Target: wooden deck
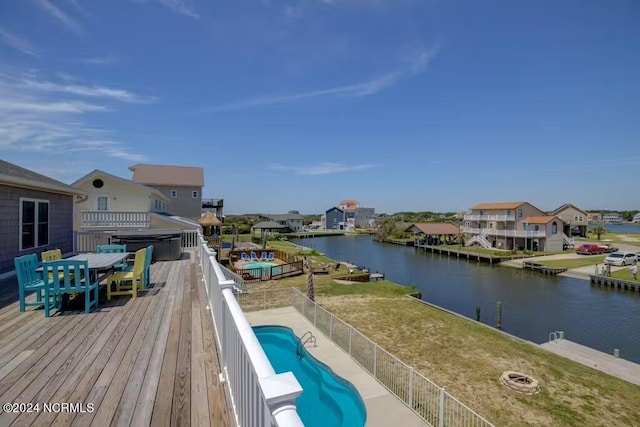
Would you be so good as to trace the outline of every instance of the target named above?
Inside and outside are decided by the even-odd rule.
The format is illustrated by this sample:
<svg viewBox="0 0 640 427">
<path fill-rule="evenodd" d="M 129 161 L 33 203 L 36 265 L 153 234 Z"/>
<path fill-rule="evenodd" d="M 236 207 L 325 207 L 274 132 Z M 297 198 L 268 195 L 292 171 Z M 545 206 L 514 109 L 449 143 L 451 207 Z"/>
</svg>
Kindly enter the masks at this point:
<svg viewBox="0 0 640 427">
<path fill-rule="evenodd" d="M 16 278 L 0 281 L 0 402 L 40 403 L 39 413 L 10 413 L 0 410 L 0 426 L 58 425 L 63 426 L 113 425 L 122 426 L 226 426 L 235 425 L 227 390 L 219 381 L 220 368 L 211 315 L 207 308 L 206 295 L 194 254 L 184 254 L 183 260 L 157 263 L 152 266 L 152 286 L 138 298 L 116 297 L 109 303 L 101 302 L 99 309 L 89 314 L 79 311 L 66 311 L 45 319 L 43 310 L 28 308 L 24 314 L 18 311 Z M 85 412 L 45 412 L 43 403 L 83 403 Z"/>
</svg>

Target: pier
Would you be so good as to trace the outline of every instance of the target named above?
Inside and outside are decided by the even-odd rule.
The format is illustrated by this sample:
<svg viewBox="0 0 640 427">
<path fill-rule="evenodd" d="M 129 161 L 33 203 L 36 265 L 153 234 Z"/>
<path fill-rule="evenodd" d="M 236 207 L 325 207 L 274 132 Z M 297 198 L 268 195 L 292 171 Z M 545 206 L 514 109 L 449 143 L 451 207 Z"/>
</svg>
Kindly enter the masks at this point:
<svg viewBox="0 0 640 427">
<path fill-rule="evenodd" d="M 385 243 L 388 243 L 405 246 L 414 246 L 414 242 L 413 240 L 401 239 L 386 238 L 382 241 Z"/>
<path fill-rule="evenodd" d="M 591 284 L 610 287 L 613 288 L 632 291 L 636 292 L 640 292 L 640 281 L 631 281 L 618 279 L 606 276 L 596 275 L 589 275 Z"/>
<path fill-rule="evenodd" d="M 522 268 L 540 272 L 541 273 L 549 275 L 556 275 L 567 271 L 567 268 L 555 268 L 544 266 L 544 265 L 528 261 L 524 261 L 522 264 Z"/>
<path fill-rule="evenodd" d="M 418 249 L 422 249 L 428 252 L 442 254 L 453 257 L 471 260 L 476 260 L 480 262 L 486 262 L 491 264 L 495 263 L 499 263 L 503 261 L 513 259 L 509 256 L 497 256 L 490 254 L 471 251 L 467 251 L 460 249 L 459 250 L 439 246 L 423 245 L 414 245 Z"/>
</svg>

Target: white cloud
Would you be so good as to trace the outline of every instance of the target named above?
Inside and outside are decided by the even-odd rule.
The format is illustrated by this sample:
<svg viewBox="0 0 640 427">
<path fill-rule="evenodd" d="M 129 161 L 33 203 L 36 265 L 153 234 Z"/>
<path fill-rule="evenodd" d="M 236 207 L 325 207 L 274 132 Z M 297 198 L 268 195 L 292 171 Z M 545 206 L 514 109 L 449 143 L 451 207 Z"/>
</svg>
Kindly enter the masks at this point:
<svg viewBox="0 0 640 427">
<path fill-rule="evenodd" d="M 39 56 L 39 53 L 37 49 L 33 47 L 33 45 L 24 39 L 12 33 L 1 27 L 0 28 L 0 41 L 12 48 L 24 54 L 32 56 Z"/>
<path fill-rule="evenodd" d="M 187 0 L 155 0 L 164 6 L 168 8 L 173 12 L 179 14 L 189 17 L 198 19 L 199 15 L 195 11 L 194 7 L 191 1 Z"/>
<path fill-rule="evenodd" d="M 57 6 L 53 4 L 50 0 L 39 0 L 38 3 L 42 8 L 45 11 L 61 23 L 67 28 L 79 34 L 83 32 L 79 24 L 65 12 Z"/>
<path fill-rule="evenodd" d="M 218 112 L 234 110 L 300 101 L 306 99 L 326 97 L 362 97 L 372 95 L 389 88 L 401 80 L 417 74 L 425 72 L 429 63 L 436 55 L 439 49 L 437 46 L 433 49 L 423 51 L 410 61 L 408 65 L 398 70 L 386 74 L 374 79 L 364 82 L 331 88 L 297 93 L 293 94 L 262 97 L 215 106 L 204 110 L 206 112 Z"/>
<path fill-rule="evenodd" d="M 87 112 L 92 112 L 109 111 L 108 107 L 77 101 L 47 102 L 31 102 L 27 100 L 13 99 L 0 99 L 0 111 L 20 112 L 43 113 L 66 113 L 79 114 Z"/>
<path fill-rule="evenodd" d="M 68 93 L 69 94 L 88 97 L 95 97 L 111 99 L 128 103 L 146 103 L 153 102 L 156 98 L 141 96 L 122 89 L 117 89 L 99 86 L 87 86 L 60 84 L 48 81 L 39 81 L 31 79 L 23 79 L 20 85 L 24 88 L 43 91 Z"/>
<path fill-rule="evenodd" d="M 270 168 L 279 171 L 292 172 L 298 175 L 323 175 L 357 171 L 371 168 L 376 166 L 373 164 L 362 164 L 350 165 L 328 162 L 323 162 L 313 165 L 288 166 L 280 165 L 275 165 Z"/>
<path fill-rule="evenodd" d="M 115 64 L 117 61 L 116 57 L 110 56 L 98 56 L 96 57 L 91 57 L 79 59 L 77 62 L 78 62 L 89 65 L 111 65 Z"/>
</svg>

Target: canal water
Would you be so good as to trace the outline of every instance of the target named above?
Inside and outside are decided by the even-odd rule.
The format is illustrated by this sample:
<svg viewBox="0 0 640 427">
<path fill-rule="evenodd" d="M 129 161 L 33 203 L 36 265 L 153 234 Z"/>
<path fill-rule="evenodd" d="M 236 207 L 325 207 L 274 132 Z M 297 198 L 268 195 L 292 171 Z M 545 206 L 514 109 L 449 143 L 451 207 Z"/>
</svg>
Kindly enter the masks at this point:
<svg viewBox="0 0 640 427">
<path fill-rule="evenodd" d="M 524 339 L 538 343 L 547 342 L 550 331 L 563 330 L 567 339 L 611 354 L 615 348 L 620 349 L 621 357 L 640 364 L 640 294 L 592 286 L 586 280 L 545 276 L 535 272 L 458 259 L 436 254 L 417 252 L 415 248 L 374 242 L 371 236 L 338 236 L 291 240 L 295 243 L 314 248 L 332 258 L 368 267 L 372 271 L 384 272 L 387 279 L 408 286 L 415 285 L 422 293 L 423 300 L 475 319 L 476 306 L 481 306 L 481 322 L 496 327 L 496 302 L 501 300 L 503 330 Z"/>
<path fill-rule="evenodd" d="M 592 229 L 600 226 L 609 231 L 616 233 L 627 233 L 631 234 L 636 233 L 640 233 L 640 224 L 630 223 L 624 224 L 589 224 L 588 228 Z"/>
</svg>

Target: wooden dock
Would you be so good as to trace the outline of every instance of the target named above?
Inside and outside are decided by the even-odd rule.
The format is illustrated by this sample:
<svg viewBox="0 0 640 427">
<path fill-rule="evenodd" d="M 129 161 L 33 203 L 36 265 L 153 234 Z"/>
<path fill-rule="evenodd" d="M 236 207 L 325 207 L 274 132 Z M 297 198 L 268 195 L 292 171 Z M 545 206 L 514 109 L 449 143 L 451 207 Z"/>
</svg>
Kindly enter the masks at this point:
<svg viewBox="0 0 640 427">
<path fill-rule="evenodd" d="M 490 264 L 499 263 L 503 261 L 512 259 L 512 257 L 504 257 L 470 251 L 466 251 L 463 249 L 458 250 L 439 246 L 423 245 L 415 245 L 416 249 L 422 249 L 427 252 L 442 254 L 447 256 L 490 263 Z"/>
<path fill-rule="evenodd" d="M 567 268 L 555 268 L 544 266 L 544 265 L 528 261 L 522 261 L 522 268 L 540 272 L 541 273 L 549 275 L 556 275 L 567 271 Z"/>
<path fill-rule="evenodd" d="M 539 345 L 544 349 L 584 365 L 598 370 L 640 386 L 640 365 L 621 358 L 617 358 L 612 355 L 563 339 L 558 339 Z"/>
<path fill-rule="evenodd" d="M 385 243 L 388 243 L 405 246 L 414 246 L 415 242 L 414 240 L 398 239 L 386 238 L 382 241 Z"/>
<path fill-rule="evenodd" d="M 613 278 L 611 277 L 599 275 L 589 275 L 591 284 L 602 286 L 605 286 L 617 289 L 627 290 L 635 292 L 640 292 L 640 281 L 631 281 Z"/>
<path fill-rule="evenodd" d="M 118 297 L 109 302 L 101 302 L 98 309 L 86 315 L 83 311 L 66 311 L 45 319 L 42 309 L 29 309 L 23 313 L 18 312 L 16 277 L 0 281 L 0 401 L 5 402 L 57 403 L 68 402 L 83 405 L 85 412 L 45 412 L 23 413 L 0 411 L 0 425 L 108 426 L 112 425 L 157 426 L 230 426 L 235 424 L 226 387 L 218 381 L 220 369 L 213 325 L 195 256 L 193 252 L 183 260 L 157 263 L 151 266 L 151 287 L 137 298 Z"/>
<path fill-rule="evenodd" d="M 372 280 L 376 281 L 379 280 L 384 280 L 385 278 L 385 274 L 383 273 L 372 273 L 374 274 L 370 274 L 369 279 Z"/>
</svg>

